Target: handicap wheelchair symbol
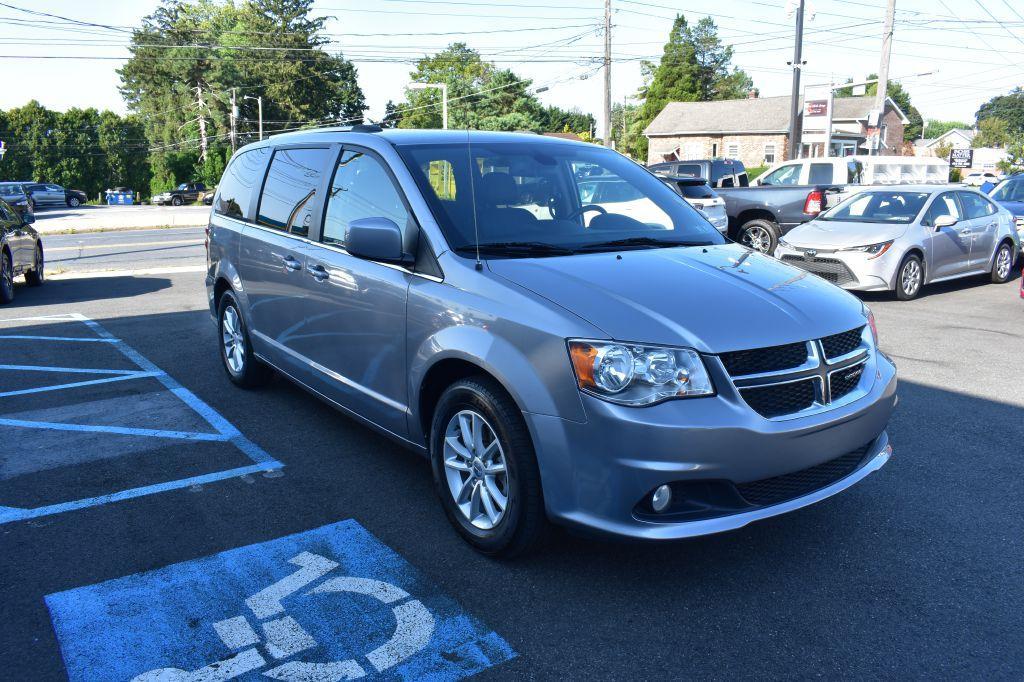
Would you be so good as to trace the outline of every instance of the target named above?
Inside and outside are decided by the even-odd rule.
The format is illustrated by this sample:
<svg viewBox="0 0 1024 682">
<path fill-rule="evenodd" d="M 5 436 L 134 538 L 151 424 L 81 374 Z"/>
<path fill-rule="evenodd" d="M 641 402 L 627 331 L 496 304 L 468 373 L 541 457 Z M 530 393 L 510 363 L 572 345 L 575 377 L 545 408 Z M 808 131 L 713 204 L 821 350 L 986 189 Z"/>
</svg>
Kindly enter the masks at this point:
<svg viewBox="0 0 1024 682">
<path fill-rule="evenodd" d="M 218 682 L 261 670 L 266 666 L 317 647 L 317 642 L 296 620 L 286 614 L 281 601 L 321 579 L 340 565 L 318 554 L 303 552 L 288 561 L 299 569 L 246 599 L 245 604 L 260 624 L 264 639 L 254 630 L 246 616 L 242 615 L 214 622 L 213 628 L 223 643 L 236 654 L 193 671 L 174 668 L 160 668 L 136 676 L 132 682 Z M 346 592 L 370 596 L 391 607 L 397 623 L 395 632 L 387 642 L 366 654 L 365 658 L 377 672 L 382 672 L 409 658 L 429 644 L 435 628 L 434 618 L 426 607 L 403 590 L 389 583 L 366 578 L 342 576 L 330 578 L 309 590 L 308 594 L 327 595 Z M 327 662 L 286 661 L 261 672 L 263 676 L 288 682 L 333 682 L 362 678 L 369 673 L 357 659 Z M 258 648 L 262 643 L 266 656 Z"/>
</svg>

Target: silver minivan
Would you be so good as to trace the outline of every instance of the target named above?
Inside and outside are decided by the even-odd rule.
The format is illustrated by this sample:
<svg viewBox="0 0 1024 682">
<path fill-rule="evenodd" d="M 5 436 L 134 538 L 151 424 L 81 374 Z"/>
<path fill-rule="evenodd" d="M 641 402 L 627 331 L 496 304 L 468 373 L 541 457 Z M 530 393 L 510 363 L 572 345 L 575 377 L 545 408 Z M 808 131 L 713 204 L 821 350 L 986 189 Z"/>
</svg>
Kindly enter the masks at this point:
<svg viewBox="0 0 1024 682">
<path fill-rule="evenodd" d="M 207 293 L 218 328 L 218 349 L 230 381 L 247 389 L 265 384 L 276 371 L 363 423 L 430 458 L 435 484 L 446 514 L 460 534 L 482 553 L 511 556 L 538 544 L 550 522 L 622 537 L 669 540 L 725 531 L 822 500 L 849 487 L 885 464 L 892 452 L 885 429 L 896 402 L 895 367 L 878 349 L 873 317 L 859 299 L 816 277 L 728 241 L 658 178 L 619 154 L 595 145 L 525 134 L 449 131 L 401 131 L 361 126 L 285 134 L 243 148 L 233 156 L 219 185 L 209 225 Z M 592 201 L 593 179 L 627 183 L 640 195 L 624 213 L 619 202 Z"/>
</svg>

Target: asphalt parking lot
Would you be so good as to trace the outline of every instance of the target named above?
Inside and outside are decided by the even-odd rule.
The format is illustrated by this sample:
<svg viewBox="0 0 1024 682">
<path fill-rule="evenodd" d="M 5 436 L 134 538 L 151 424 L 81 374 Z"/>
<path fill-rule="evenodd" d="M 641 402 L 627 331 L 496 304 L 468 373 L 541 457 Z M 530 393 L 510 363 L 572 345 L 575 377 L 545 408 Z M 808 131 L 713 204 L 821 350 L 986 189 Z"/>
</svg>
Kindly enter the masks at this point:
<svg viewBox="0 0 1024 682">
<path fill-rule="evenodd" d="M 0 577 L 0 668 L 10 680 L 91 679 L 128 679 L 151 668 L 130 667 L 140 659 L 178 670 L 158 679 L 194 679 L 177 673 L 225 660 L 202 680 L 266 675 L 277 660 L 346 660 L 331 670 L 281 671 L 277 679 L 350 679 L 365 671 L 389 678 L 479 676 L 483 679 L 806 678 L 950 678 L 1020 679 L 1024 674 L 1024 468 L 1024 384 L 1020 367 L 1024 314 L 1016 283 L 999 286 L 972 279 L 933 287 L 907 304 L 882 295 L 865 297 L 876 313 L 883 347 L 900 368 L 900 405 L 889 430 L 896 453 L 888 465 L 845 493 L 814 506 L 727 534 L 662 545 L 612 543 L 559 533 L 541 554 L 504 564 L 478 556 L 450 529 L 432 488 L 428 464 L 279 379 L 263 391 L 243 391 L 230 384 L 220 366 L 200 272 L 135 275 L 110 274 L 51 282 L 39 290 L 19 286 L 14 304 L 0 309 Z M 298 597 L 307 642 L 278 611 L 282 598 L 335 571 L 337 557 L 347 575 L 379 582 L 354 584 L 329 580 Z M 421 657 L 400 658 L 411 641 L 423 646 Z M 325 594 L 346 589 L 350 596 L 327 602 Z M 261 635 L 247 623 L 263 619 Z"/>
</svg>

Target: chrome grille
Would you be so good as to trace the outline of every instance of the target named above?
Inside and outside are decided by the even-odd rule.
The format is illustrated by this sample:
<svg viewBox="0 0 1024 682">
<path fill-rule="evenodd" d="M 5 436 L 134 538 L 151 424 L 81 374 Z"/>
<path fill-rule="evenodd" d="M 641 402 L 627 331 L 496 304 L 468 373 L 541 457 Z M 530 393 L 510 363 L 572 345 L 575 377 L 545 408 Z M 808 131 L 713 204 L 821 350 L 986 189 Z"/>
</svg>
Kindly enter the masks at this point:
<svg viewBox="0 0 1024 682">
<path fill-rule="evenodd" d="M 856 277 L 850 269 L 841 261 L 836 259 L 788 255 L 783 255 L 782 260 L 787 263 L 812 273 L 836 285 L 840 285 L 856 282 Z"/>
<path fill-rule="evenodd" d="M 732 351 L 718 356 L 739 394 L 749 407 L 766 419 L 780 419 L 833 407 L 837 401 L 848 402 L 862 396 L 861 380 L 869 359 L 870 347 L 864 338 L 862 326 L 848 331 L 809 341 L 748 350 Z"/>
</svg>

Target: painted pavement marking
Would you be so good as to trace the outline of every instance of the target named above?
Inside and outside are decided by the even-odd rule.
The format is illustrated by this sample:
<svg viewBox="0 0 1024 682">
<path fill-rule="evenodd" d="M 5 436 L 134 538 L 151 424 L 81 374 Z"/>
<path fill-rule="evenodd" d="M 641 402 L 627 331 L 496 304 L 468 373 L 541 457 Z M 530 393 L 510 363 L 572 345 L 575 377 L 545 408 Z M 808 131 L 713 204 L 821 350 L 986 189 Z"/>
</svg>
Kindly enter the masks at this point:
<svg viewBox="0 0 1024 682">
<path fill-rule="evenodd" d="M 0 364 L 0 371 L 63 372 L 108 375 L 103 378 L 63 384 L 0 392 L 0 398 L 79 388 L 114 382 L 141 379 L 154 379 L 214 429 L 215 433 L 169 429 L 151 429 L 112 425 L 87 424 L 0 418 L 0 426 L 57 431 L 92 432 L 111 435 L 229 443 L 249 458 L 254 464 L 217 472 L 143 486 L 92 497 L 33 508 L 0 507 L 0 524 L 81 509 L 250 474 L 280 469 L 283 465 L 260 448 L 212 408 L 142 355 L 94 321 L 79 313 L 0 319 L 0 324 L 15 322 L 53 322 L 76 323 L 83 325 L 92 335 L 87 337 L 2 334 L 0 339 L 22 339 L 73 343 L 87 342 L 110 344 L 139 369 L 125 370 L 98 368 L 75 368 Z"/>
<path fill-rule="evenodd" d="M 455 680 L 512 659 L 516 654 L 502 638 L 466 612 L 403 559 L 351 519 L 309 531 L 138 574 L 46 596 L 69 680 L 116 679 L 137 682 L 210 682 L 258 676 L 291 682 L 332 682 L 362 678 Z"/>
</svg>

